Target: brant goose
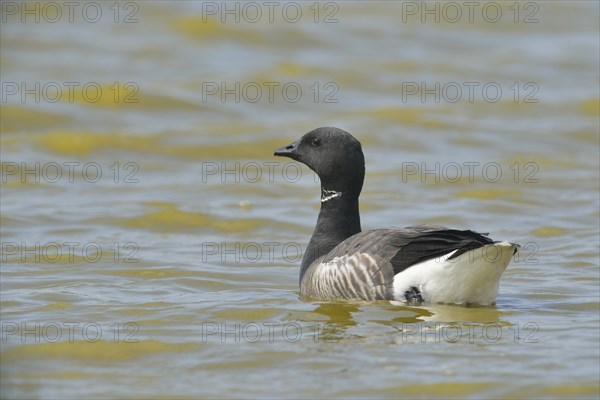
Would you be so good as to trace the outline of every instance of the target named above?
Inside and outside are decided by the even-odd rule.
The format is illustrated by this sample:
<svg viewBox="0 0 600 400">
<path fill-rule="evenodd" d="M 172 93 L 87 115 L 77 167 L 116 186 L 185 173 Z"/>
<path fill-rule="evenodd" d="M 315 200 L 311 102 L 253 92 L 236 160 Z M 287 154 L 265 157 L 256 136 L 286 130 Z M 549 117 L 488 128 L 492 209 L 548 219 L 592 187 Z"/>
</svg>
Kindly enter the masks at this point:
<svg viewBox="0 0 600 400">
<path fill-rule="evenodd" d="M 319 176 L 321 183 L 321 206 L 316 226 L 302 260 L 300 272 L 300 290 L 302 295 L 321 299 L 398 300 L 409 303 L 429 302 L 468 305 L 490 305 L 495 304 L 500 278 L 519 245 L 504 241 L 498 242 L 474 231 L 449 229 L 441 226 L 423 225 L 404 228 L 392 228 L 361 231 L 359 211 L 359 196 L 362 188 L 365 170 L 364 158 L 360 142 L 347 132 L 333 127 L 322 127 L 307 133 L 294 143 L 276 150 L 274 155 L 288 157 L 305 164 Z"/>
</svg>

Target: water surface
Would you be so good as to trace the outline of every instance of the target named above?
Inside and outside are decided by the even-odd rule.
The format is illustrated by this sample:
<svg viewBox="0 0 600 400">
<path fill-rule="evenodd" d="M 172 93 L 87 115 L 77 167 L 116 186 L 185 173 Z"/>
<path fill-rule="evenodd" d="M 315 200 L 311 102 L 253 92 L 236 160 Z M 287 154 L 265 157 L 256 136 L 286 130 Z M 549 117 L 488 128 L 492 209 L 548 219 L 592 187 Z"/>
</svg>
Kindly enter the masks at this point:
<svg viewBox="0 0 600 400">
<path fill-rule="evenodd" d="M 311 3 L 302 3 L 299 21 L 277 8 L 271 23 L 266 6 L 255 23 L 249 9 L 224 17 L 199 2 L 121 2 L 118 16 L 109 3 L 99 3 L 103 17 L 92 23 L 76 13 L 72 23 L 64 15 L 55 23 L 49 9 L 22 18 L 22 9 L 4 11 L 1 27 L 2 133 L 1 261 L 2 397 L 11 398 L 195 398 L 328 398 L 332 397 L 425 398 L 597 398 L 599 394 L 599 109 L 598 6 L 596 2 L 520 2 L 518 17 L 508 3 L 500 3 L 503 18 L 492 23 L 476 12 L 471 22 L 465 9 L 456 22 L 448 7 L 438 22 L 399 2 L 322 2 L 317 17 Z M 319 202 L 318 181 L 305 166 L 272 157 L 273 150 L 324 124 L 348 130 L 362 141 L 368 170 L 360 205 L 363 229 L 433 223 L 488 232 L 493 238 L 520 242 L 523 248 L 504 274 L 496 307 L 469 308 L 446 305 L 399 306 L 388 303 L 324 303 L 300 299 L 297 285 L 299 260 L 315 224 Z"/>
</svg>

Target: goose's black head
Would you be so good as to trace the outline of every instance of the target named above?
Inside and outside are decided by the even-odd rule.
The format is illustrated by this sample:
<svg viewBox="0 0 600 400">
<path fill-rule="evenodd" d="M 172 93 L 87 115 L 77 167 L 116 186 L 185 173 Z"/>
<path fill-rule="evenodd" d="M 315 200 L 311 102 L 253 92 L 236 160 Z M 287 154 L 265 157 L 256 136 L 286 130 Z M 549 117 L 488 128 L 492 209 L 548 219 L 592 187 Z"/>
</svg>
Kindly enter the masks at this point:
<svg viewBox="0 0 600 400">
<path fill-rule="evenodd" d="M 313 170 L 320 178 L 323 189 L 341 192 L 350 192 L 356 195 L 360 194 L 362 187 L 365 171 L 364 158 L 360 142 L 346 131 L 333 127 L 321 127 L 307 133 L 294 143 L 276 150 L 274 155 L 288 157 L 303 163 Z"/>
</svg>

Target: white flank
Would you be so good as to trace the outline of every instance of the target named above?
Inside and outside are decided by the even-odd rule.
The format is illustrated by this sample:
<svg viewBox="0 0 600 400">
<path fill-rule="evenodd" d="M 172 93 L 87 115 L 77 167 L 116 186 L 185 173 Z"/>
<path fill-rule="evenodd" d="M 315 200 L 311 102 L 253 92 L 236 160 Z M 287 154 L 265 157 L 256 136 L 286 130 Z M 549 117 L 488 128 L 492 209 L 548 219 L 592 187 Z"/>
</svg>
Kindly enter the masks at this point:
<svg viewBox="0 0 600 400">
<path fill-rule="evenodd" d="M 376 261 L 367 253 L 355 253 L 334 258 L 328 262 L 320 263 L 316 268 L 305 275 L 301 287 L 302 294 L 321 298 L 337 298 L 367 300 L 383 299 L 385 290 L 383 274 L 377 266 Z"/>
<path fill-rule="evenodd" d="M 512 258 L 516 246 L 506 241 L 484 246 L 467 252 L 453 259 L 447 260 L 455 251 L 441 257 L 433 259 L 411 266 L 394 277 L 394 298 L 405 302 L 405 292 L 415 286 L 421 293 L 423 300 L 432 303 L 471 304 L 478 305 L 490 305 L 495 303 L 498 291 L 500 278 Z"/>
</svg>

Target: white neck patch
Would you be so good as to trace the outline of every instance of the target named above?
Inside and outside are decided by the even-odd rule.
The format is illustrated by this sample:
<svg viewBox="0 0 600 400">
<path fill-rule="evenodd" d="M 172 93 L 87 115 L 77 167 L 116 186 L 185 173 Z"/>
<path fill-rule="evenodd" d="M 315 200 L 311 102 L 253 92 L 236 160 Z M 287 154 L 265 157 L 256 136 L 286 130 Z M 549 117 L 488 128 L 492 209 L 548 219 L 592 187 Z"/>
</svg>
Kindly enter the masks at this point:
<svg viewBox="0 0 600 400">
<path fill-rule="evenodd" d="M 341 196 L 343 192 L 339 192 L 332 190 L 323 189 L 322 192 L 321 203 L 323 203 L 330 200 Z"/>
</svg>

